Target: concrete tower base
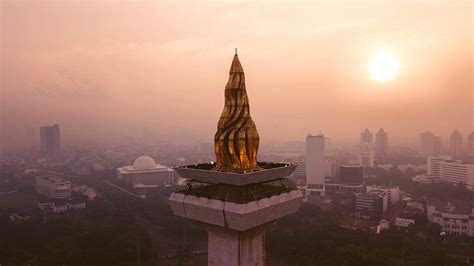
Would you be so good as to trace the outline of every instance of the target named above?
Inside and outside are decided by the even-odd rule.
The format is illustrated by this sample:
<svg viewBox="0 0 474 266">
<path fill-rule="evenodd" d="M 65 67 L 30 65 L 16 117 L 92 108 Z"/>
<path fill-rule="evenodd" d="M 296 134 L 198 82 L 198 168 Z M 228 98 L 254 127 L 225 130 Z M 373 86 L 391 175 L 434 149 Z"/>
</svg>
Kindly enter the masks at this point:
<svg viewBox="0 0 474 266">
<path fill-rule="evenodd" d="M 286 179 L 281 179 L 275 181 L 244 186 L 240 186 L 221 184 L 212 184 L 197 186 L 193 188 L 174 192 L 169 199 L 172 210 L 175 215 L 203 223 L 208 232 L 209 237 L 208 244 L 208 266 L 230 266 L 257 265 L 264 266 L 266 254 L 265 247 L 265 226 L 275 220 L 288 215 L 297 211 L 301 203 L 302 194 L 298 189 L 285 185 Z"/>
<path fill-rule="evenodd" d="M 229 266 L 240 266 L 247 265 L 264 266 L 265 264 L 266 253 L 265 246 L 265 225 L 259 226 L 242 232 L 220 227 L 207 225 L 206 228 L 208 232 L 208 266 L 220 266 L 224 265 Z"/>
</svg>

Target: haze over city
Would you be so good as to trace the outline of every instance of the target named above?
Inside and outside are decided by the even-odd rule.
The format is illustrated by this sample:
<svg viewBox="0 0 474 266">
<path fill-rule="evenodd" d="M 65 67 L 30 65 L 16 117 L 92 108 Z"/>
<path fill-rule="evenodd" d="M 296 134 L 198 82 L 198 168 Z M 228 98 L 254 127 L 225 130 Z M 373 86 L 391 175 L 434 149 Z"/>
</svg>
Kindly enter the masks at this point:
<svg viewBox="0 0 474 266">
<path fill-rule="evenodd" d="M 109 265 L 308 266 L 374 266 L 425 265 L 474 266 L 474 25 L 472 0 L 440 0 L 194 1 L 106 0 L 68 1 L 0 0 L 0 265 Z"/>
<path fill-rule="evenodd" d="M 60 124 L 63 144 L 73 144 L 77 142 L 120 142 L 126 136 L 140 137 L 147 134 L 158 140 L 187 143 L 191 140 L 211 142 L 223 104 L 223 95 L 230 62 L 236 47 L 245 72 L 252 114 L 263 142 L 301 140 L 310 132 L 322 132 L 334 141 L 357 143 L 361 131 L 366 127 L 374 131 L 383 128 L 390 133 L 390 144 L 416 143 L 420 131 L 429 130 L 446 138 L 456 127 L 465 136 L 474 130 L 472 1 L 321 1 L 313 3 L 271 2 L 129 2 L 89 1 L 84 3 L 60 1 L 1 1 L 1 124 L 2 142 L 17 146 L 22 144 L 26 129 L 49 124 Z M 396 75 L 382 82 L 369 73 L 370 64 L 380 54 L 390 56 L 396 63 Z"/>
</svg>

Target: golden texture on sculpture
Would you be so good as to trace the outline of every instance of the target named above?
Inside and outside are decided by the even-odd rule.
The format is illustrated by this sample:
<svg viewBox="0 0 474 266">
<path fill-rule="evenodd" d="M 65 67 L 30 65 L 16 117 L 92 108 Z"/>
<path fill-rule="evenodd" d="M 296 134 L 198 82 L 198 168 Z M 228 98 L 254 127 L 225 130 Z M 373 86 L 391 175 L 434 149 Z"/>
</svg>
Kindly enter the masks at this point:
<svg viewBox="0 0 474 266">
<path fill-rule="evenodd" d="M 229 74 L 229 79 L 225 88 L 225 103 L 224 108 L 218 123 L 218 129 L 215 135 L 215 152 L 217 161 L 215 169 L 219 171 L 240 172 L 245 172 L 258 170 L 257 159 L 257 154 L 259 143 L 259 136 L 255 125 L 250 115 L 249 101 L 246 90 L 244 73 L 236 52 L 233 59 Z"/>
</svg>

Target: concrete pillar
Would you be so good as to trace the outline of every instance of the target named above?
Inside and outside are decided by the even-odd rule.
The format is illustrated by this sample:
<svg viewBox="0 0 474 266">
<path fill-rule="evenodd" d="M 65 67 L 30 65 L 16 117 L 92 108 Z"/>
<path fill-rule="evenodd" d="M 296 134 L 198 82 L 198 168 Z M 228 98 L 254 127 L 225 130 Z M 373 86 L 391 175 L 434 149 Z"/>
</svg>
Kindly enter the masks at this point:
<svg viewBox="0 0 474 266">
<path fill-rule="evenodd" d="M 265 246 L 265 224 L 242 232 L 221 227 L 213 226 L 206 226 L 208 233 L 208 266 L 220 266 L 224 265 L 229 266 L 241 266 L 245 265 L 260 266 L 264 266 L 265 264 L 266 253 Z"/>
</svg>

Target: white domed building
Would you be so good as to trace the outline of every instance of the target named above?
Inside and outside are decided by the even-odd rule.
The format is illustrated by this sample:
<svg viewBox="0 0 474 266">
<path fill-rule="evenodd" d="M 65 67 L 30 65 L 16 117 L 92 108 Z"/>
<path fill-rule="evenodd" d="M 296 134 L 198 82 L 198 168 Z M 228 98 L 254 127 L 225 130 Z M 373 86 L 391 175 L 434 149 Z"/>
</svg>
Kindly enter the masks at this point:
<svg viewBox="0 0 474 266">
<path fill-rule="evenodd" d="M 170 185 L 175 183 L 175 177 L 174 170 L 168 167 L 155 163 L 154 159 L 149 156 L 140 156 L 134 161 L 133 165 L 129 166 L 124 166 L 117 169 L 118 175 L 118 179 L 131 183 L 137 188 L 144 187 L 152 187 Z"/>
</svg>

